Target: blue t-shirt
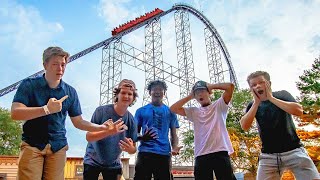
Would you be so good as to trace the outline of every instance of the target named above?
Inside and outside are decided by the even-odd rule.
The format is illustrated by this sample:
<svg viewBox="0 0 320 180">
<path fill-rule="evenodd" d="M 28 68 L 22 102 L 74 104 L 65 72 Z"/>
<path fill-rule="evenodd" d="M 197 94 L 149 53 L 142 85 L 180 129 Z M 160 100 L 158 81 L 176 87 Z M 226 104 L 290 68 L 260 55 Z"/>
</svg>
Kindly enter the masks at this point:
<svg viewBox="0 0 320 180">
<path fill-rule="evenodd" d="M 96 109 L 92 117 L 91 122 L 97 124 L 102 124 L 109 119 L 112 119 L 114 122 L 121 118 L 129 129 L 124 132 L 107 137 L 97 141 L 92 142 L 88 142 L 84 159 L 84 164 L 87 164 L 93 166 L 104 168 L 114 169 L 118 169 L 122 167 L 120 157 L 122 151 L 119 145 L 120 140 L 124 140 L 124 137 L 131 138 L 135 143 L 137 140 L 137 129 L 134 120 L 133 115 L 128 111 L 123 115 L 125 116 L 120 116 L 115 112 L 113 103 L 108 105 L 101 106 Z"/>
<path fill-rule="evenodd" d="M 146 130 L 148 128 L 153 128 L 157 133 L 159 138 L 154 140 L 146 141 L 142 141 L 138 148 L 139 152 L 148 152 L 163 155 L 170 155 L 171 151 L 171 146 L 169 140 L 169 136 L 168 138 L 170 128 L 179 128 L 179 125 L 176 114 L 170 111 L 169 107 L 165 105 L 162 105 L 158 107 L 151 104 L 148 104 L 138 109 L 135 114 L 135 120 L 137 125 L 142 128 L 142 135 Z"/>
<path fill-rule="evenodd" d="M 52 98 L 60 99 L 66 95 L 69 97 L 63 102 L 61 111 L 57 113 L 52 114 L 36 118 L 32 120 L 25 121 L 23 127 L 22 140 L 29 144 L 31 146 L 36 147 L 41 150 L 49 143 L 53 152 L 57 152 L 62 148 L 67 145 L 66 131 L 65 126 L 65 120 L 68 111 L 69 116 L 72 117 L 78 116 L 82 114 L 80 105 L 78 97 L 75 89 L 63 81 L 61 80 L 59 85 L 54 89 L 49 87 L 45 79 L 43 74 L 43 76 L 34 78 L 29 78 L 22 81 L 14 97 L 13 102 L 21 103 L 28 107 L 40 107 L 46 105 L 49 99 Z"/>
</svg>

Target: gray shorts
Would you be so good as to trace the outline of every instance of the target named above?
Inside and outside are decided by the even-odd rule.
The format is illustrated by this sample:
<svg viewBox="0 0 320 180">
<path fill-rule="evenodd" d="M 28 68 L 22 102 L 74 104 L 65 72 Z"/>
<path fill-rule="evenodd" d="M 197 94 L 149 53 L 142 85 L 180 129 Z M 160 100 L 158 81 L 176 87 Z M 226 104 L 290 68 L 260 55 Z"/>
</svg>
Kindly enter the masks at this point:
<svg viewBox="0 0 320 180">
<path fill-rule="evenodd" d="M 280 180 L 282 175 L 285 170 L 290 170 L 294 175 L 297 180 L 309 180 L 320 179 L 318 171 L 313 162 L 309 156 L 305 148 L 301 147 L 293 150 L 281 153 L 260 153 L 259 160 L 257 176 L 257 180 Z"/>
</svg>

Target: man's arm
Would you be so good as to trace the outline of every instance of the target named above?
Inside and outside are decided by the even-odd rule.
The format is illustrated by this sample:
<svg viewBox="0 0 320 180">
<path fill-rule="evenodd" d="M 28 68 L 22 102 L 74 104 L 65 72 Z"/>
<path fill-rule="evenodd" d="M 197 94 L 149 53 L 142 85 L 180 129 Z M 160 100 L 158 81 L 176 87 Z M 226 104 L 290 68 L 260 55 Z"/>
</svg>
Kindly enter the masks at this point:
<svg viewBox="0 0 320 180">
<path fill-rule="evenodd" d="M 234 84 L 232 83 L 221 83 L 213 84 L 207 83 L 207 86 L 210 93 L 211 93 L 213 89 L 225 90 L 224 91 L 223 95 L 222 95 L 224 100 L 226 104 L 230 104 L 229 103 L 231 100 L 234 90 Z"/>
<path fill-rule="evenodd" d="M 109 136 L 124 132 L 126 129 L 127 131 L 127 127 L 122 120 L 123 119 L 120 119 L 115 122 L 114 123 L 112 119 L 110 119 L 106 121 L 102 124 L 107 126 L 107 129 L 103 130 L 104 131 L 92 132 L 87 132 L 86 137 L 86 139 L 88 142 L 97 141 Z"/>
<path fill-rule="evenodd" d="M 14 120 L 32 120 L 36 118 L 41 117 L 46 115 L 46 113 L 43 108 L 44 107 L 28 107 L 21 103 L 15 102 L 13 102 L 11 108 L 11 118 Z"/>
<path fill-rule="evenodd" d="M 259 105 L 258 103 L 253 103 L 251 107 L 247 113 L 242 117 L 240 121 L 241 127 L 242 129 L 246 131 L 249 130 L 252 125 L 253 121 L 255 120 L 255 116 Z"/>
<path fill-rule="evenodd" d="M 177 128 L 173 127 L 175 128 L 169 128 L 171 129 L 170 133 L 171 131 L 171 137 L 170 141 L 171 139 L 172 155 L 179 155 L 179 152 L 182 147 L 183 146 L 178 146 L 179 144 L 179 139 L 177 135 Z"/>
<path fill-rule="evenodd" d="M 30 120 L 43 116 L 55 113 L 60 112 L 62 108 L 62 104 L 64 100 L 68 98 L 67 94 L 66 96 L 65 96 L 58 100 L 55 98 L 50 98 L 46 105 L 42 107 L 28 107 L 22 103 L 17 102 L 13 102 L 12 104 L 11 111 L 11 118 L 15 120 Z"/>
<path fill-rule="evenodd" d="M 299 103 L 295 102 L 289 102 L 278 99 L 274 97 L 272 97 L 271 99 L 270 97 L 270 102 L 271 102 L 286 112 L 293 115 L 297 116 L 301 116 L 303 113 L 303 109 L 301 105 Z"/>
<path fill-rule="evenodd" d="M 291 102 L 285 101 L 275 98 L 272 94 L 272 92 L 270 82 L 266 81 L 266 91 L 268 100 L 286 112 L 293 115 L 297 116 L 301 116 L 303 113 L 303 109 L 301 105 L 299 103 L 295 102 Z M 292 99 L 294 99 L 289 93 L 288 94 Z"/>
<path fill-rule="evenodd" d="M 88 132 L 93 132 L 102 131 L 107 129 L 107 126 L 104 124 L 100 125 L 92 123 L 88 121 L 83 120 L 82 116 L 80 114 L 79 116 L 71 117 L 70 118 L 72 122 L 75 127 L 81 130 L 90 131 Z"/>
<path fill-rule="evenodd" d="M 250 90 L 253 97 L 253 103 L 250 108 L 248 112 L 242 117 L 240 121 L 241 127 L 242 129 L 246 131 L 247 130 L 251 127 L 252 124 L 255 119 L 255 116 L 258 109 L 259 105 L 261 101 L 259 97 L 252 88 Z"/>
<path fill-rule="evenodd" d="M 181 99 L 172 105 L 170 106 L 170 110 L 173 112 L 182 116 L 186 116 L 185 109 L 184 111 L 183 105 L 185 104 L 193 98 L 193 94 L 192 93 L 190 94 L 186 97 Z"/>
</svg>

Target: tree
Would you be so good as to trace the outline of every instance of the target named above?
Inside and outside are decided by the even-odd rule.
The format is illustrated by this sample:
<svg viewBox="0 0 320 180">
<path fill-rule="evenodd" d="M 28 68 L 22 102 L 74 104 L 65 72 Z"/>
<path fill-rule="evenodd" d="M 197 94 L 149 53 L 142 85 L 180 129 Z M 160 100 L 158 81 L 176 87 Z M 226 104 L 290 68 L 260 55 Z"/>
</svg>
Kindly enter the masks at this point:
<svg viewBox="0 0 320 180">
<path fill-rule="evenodd" d="M 304 71 L 303 75 L 299 76 L 299 80 L 300 81 L 296 82 L 297 87 L 300 91 L 300 97 L 299 99 L 304 109 L 304 114 L 300 119 L 300 124 L 303 125 L 309 124 L 313 124 L 317 126 L 320 126 L 320 59 L 318 58 L 319 59 L 315 59 L 314 64 L 312 64 L 312 68 Z"/>
<path fill-rule="evenodd" d="M 261 143 L 259 139 L 258 132 L 256 124 L 254 124 L 252 128 L 248 131 L 243 131 L 240 124 L 241 119 L 245 113 L 246 105 L 253 99 L 251 93 L 248 89 L 243 89 L 241 90 L 236 90 L 233 95 L 232 101 L 232 105 L 229 111 L 227 119 L 227 127 L 232 144 L 234 149 L 234 153 L 230 156 L 235 170 L 245 172 L 249 172 L 255 175 L 257 168 L 258 156 L 260 152 L 261 147 Z"/>
<path fill-rule="evenodd" d="M 21 137 L 20 137 L 22 132 L 21 123 L 16 121 L 13 121 L 10 116 L 10 112 L 6 109 L 0 107 L 0 155 L 18 155 L 21 141 Z"/>
<path fill-rule="evenodd" d="M 299 137 L 305 146 L 307 150 L 309 155 L 319 170 L 320 170 L 320 139 L 319 141 L 320 133 L 318 130 L 312 131 L 306 131 L 303 127 L 310 124 L 314 125 L 314 127 L 320 127 L 320 58 L 316 58 L 312 65 L 311 69 L 305 70 L 301 76 L 299 76 L 299 80 L 300 81 L 296 82 L 297 87 L 300 91 L 300 95 L 299 100 L 302 105 L 304 110 L 304 114 L 299 118 L 297 118 L 300 128 L 297 132 Z"/>
</svg>

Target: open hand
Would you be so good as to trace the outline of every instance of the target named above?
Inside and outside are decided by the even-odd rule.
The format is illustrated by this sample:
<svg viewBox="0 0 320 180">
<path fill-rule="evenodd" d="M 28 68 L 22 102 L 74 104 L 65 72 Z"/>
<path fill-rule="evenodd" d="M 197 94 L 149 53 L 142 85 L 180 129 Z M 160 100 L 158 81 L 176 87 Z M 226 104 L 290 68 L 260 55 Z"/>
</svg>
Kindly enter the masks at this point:
<svg viewBox="0 0 320 180">
<path fill-rule="evenodd" d="M 145 141 L 154 140 L 152 139 L 157 139 L 158 137 L 157 133 L 152 127 L 150 128 L 147 127 L 145 133 L 141 136 L 138 137 L 138 140 Z"/>
<path fill-rule="evenodd" d="M 121 118 L 115 122 L 114 123 L 112 119 L 109 119 L 102 124 L 106 126 L 105 132 L 106 131 L 107 131 L 111 134 L 113 135 L 116 134 L 121 133 L 128 129 L 128 128 L 124 123 Z"/>
<path fill-rule="evenodd" d="M 136 152 L 136 148 L 134 143 L 131 138 L 126 138 L 125 136 L 124 140 L 120 140 L 119 145 L 121 149 L 122 150 L 129 153 L 130 154 L 134 154 Z"/>
</svg>

